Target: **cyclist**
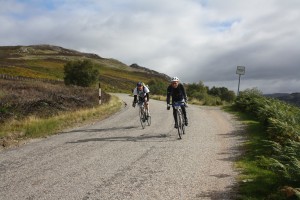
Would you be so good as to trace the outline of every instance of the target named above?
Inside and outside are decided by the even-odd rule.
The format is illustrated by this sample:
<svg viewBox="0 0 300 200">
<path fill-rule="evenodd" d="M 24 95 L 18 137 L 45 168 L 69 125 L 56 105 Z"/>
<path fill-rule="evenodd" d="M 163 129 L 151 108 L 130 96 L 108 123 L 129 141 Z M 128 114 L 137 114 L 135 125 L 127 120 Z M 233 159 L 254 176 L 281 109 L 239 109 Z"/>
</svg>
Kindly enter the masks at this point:
<svg viewBox="0 0 300 200">
<path fill-rule="evenodd" d="M 173 77 L 171 80 L 171 84 L 168 86 L 167 91 L 167 110 L 170 110 L 170 97 L 172 97 L 172 105 L 175 103 L 173 102 L 184 101 L 186 104 L 187 100 L 187 96 L 185 90 L 185 89 L 181 83 L 179 83 L 179 81 L 178 77 Z M 188 124 L 187 114 L 186 111 L 185 106 L 181 106 L 181 108 L 183 112 L 185 123 L 186 127 Z M 175 122 L 174 128 L 178 128 L 177 118 L 176 115 L 176 111 L 173 105 L 173 114 Z"/>
<path fill-rule="evenodd" d="M 141 82 L 138 82 L 136 87 L 133 91 L 134 98 L 132 106 L 135 107 L 138 101 L 146 103 L 145 104 L 146 111 L 147 113 L 147 117 L 151 116 L 150 115 L 149 108 L 149 93 L 150 91 L 148 87 L 143 84 L 145 83 Z M 138 100 L 137 98 L 138 96 Z"/>
</svg>

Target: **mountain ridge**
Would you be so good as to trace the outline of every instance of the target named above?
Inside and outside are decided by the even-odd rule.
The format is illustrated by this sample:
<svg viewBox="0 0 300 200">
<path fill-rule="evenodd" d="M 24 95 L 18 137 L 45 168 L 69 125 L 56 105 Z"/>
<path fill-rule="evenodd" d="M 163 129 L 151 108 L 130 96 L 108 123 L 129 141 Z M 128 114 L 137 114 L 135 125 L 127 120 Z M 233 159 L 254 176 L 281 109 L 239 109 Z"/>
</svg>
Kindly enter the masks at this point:
<svg viewBox="0 0 300 200">
<path fill-rule="evenodd" d="M 98 67 L 100 72 L 100 76 L 99 78 L 102 83 L 102 86 L 110 91 L 131 91 L 131 88 L 134 87 L 136 82 L 141 81 L 146 82 L 144 81 L 151 80 L 160 81 L 165 83 L 169 82 L 170 78 L 168 75 L 140 66 L 137 64 L 127 65 L 116 59 L 110 58 L 105 58 L 93 53 L 87 53 L 50 44 L 39 44 L 37 45 L 30 45 L 4 46 L 0 46 L 0 74 L 10 75 L 11 76 L 21 76 L 23 77 L 56 80 L 63 80 L 64 74 L 64 65 L 69 61 L 88 59 L 92 60 Z"/>
</svg>

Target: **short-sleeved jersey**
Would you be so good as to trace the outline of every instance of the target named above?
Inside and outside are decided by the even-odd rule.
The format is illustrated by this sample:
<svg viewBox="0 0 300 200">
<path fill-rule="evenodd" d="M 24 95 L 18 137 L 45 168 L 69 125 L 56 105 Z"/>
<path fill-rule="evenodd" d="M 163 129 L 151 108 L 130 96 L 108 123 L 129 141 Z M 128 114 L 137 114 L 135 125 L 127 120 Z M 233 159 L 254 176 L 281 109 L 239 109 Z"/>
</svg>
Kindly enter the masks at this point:
<svg viewBox="0 0 300 200">
<path fill-rule="evenodd" d="M 150 92 L 149 88 L 145 86 L 144 85 L 142 90 L 138 90 L 136 86 L 135 90 L 134 88 L 133 95 L 136 95 L 142 98 L 143 98 L 147 95 L 146 94 Z"/>
</svg>

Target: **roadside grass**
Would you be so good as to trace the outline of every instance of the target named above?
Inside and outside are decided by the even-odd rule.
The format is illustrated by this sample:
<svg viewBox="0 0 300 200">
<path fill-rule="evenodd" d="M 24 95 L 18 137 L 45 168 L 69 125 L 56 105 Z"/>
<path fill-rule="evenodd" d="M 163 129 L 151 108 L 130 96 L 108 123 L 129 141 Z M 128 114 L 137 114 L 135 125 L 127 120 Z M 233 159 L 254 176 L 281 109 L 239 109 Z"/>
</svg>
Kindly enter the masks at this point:
<svg viewBox="0 0 300 200">
<path fill-rule="evenodd" d="M 249 200 L 272 199 L 284 199 L 282 195 L 278 193 L 278 175 L 268 169 L 264 167 L 267 161 L 261 158 L 268 154 L 265 153 L 270 151 L 269 150 L 264 141 L 267 140 L 267 136 L 265 127 L 258 121 L 252 116 L 248 114 L 239 112 L 235 110 L 233 106 L 224 106 L 224 110 L 238 117 L 238 120 L 242 122 L 245 127 L 246 140 L 242 146 L 242 155 L 235 164 L 235 167 L 241 172 L 238 178 L 239 185 L 238 188 L 238 194 L 237 199 L 242 200 Z M 266 198 L 266 193 L 268 195 Z"/>
<path fill-rule="evenodd" d="M 160 95 L 151 95 L 151 99 L 162 101 L 166 101 L 166 96 Z"/>
<path fill-rule="evenodd" d="M 37 138 L 55 134 L 58 132 L 68 128 L 81 125 L 85 123 L 102 120 L 106 118 L 112 114 L 120 110 L 122 105 L 121 101 L 115 96 L 112 95 L 111 99 L 108 103 L 89 109 L 82 109 L 78 111 L 72 112 L 66 112 L 61 114 L 57 116 L 46 118 L 37 118 L 32 116 L 20 121 L 14 120 L 9 123 L 5 123 L 1 128 L 0 134 L 0 138 L 4 138 L 8 139 L 13 142 L 14 141 L 26 139 Z M 11 145 L 6 143 L 5 145 Z"/>
<path fill-rule="evenodd" d="M 1 87 L 0 90 L 0 98 L 4 96 L 5 96 L 5 91 L 1 90 Z"/>
<path fill-rule="evenodd" d="M 204 105 L 204 102 L 195 98 L 191 98 L 193 99 L 189 100 L 188 104 L 189 102 L 189 104 L 200 105 Z"/>
</svg>

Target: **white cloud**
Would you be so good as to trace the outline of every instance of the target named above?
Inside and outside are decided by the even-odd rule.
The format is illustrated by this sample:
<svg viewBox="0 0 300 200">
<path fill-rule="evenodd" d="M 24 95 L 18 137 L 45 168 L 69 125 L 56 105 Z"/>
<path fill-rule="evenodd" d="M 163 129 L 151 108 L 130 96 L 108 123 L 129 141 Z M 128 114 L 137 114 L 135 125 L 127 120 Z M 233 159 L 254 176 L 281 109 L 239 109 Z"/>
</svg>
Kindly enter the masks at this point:
<svg viewBox="0 0 300 200">
<path fill-rule="evenodd" d="M 283 1 L 279 0 L 271 0 L 263 1 L 257 0 L 249 1 L 227 0 L 143 0 L 139 1 L 127 0 L 119 0 L 57 1 L 40 1 L 36 0 L 26 1 L 1 1 L 0 16 L 1 27 L 0 36 L 0 45 L 23 45 L 47 43 L 98 54 L 103 57 L 115 58 L 127 64 L 135 63 L 167 74 L 171 76 L 178 76 L 185 82 L 197 82 L 201 80 L 210 84 L 222 84 L 234 83 L 236 79 L 235 71 L 237 65 L 246 65 L 246 73 L 243 78 L 249 87 L 255 86 L 267 92 L 299 91 L 300 84 L 297 80 L 300 75 L 299 67 L 300 63 L 298 52 L 300 52 L 300 27 L 297 25 L 300 19 L 300 1 L 296 0 Z M 292 87 L 287 80 L 294 80 Z"/>
</svg>

